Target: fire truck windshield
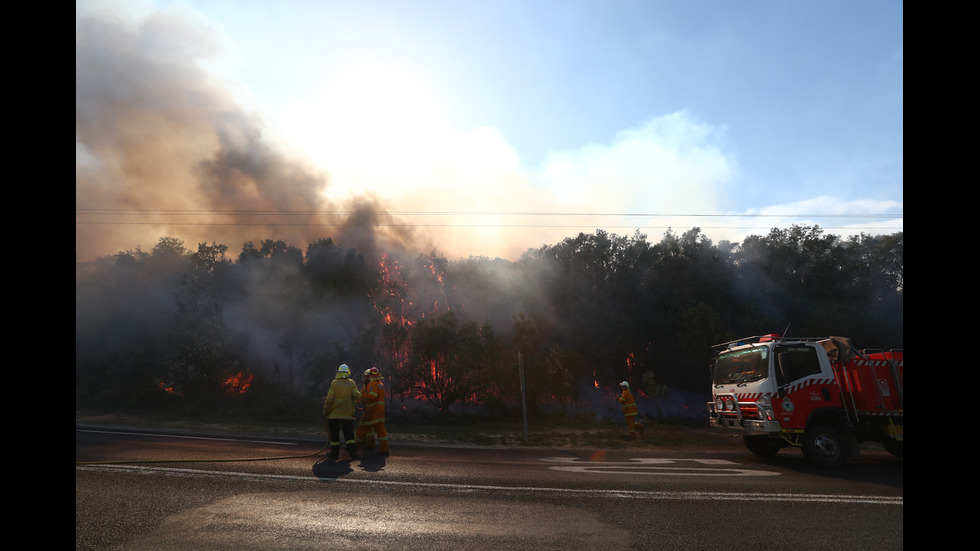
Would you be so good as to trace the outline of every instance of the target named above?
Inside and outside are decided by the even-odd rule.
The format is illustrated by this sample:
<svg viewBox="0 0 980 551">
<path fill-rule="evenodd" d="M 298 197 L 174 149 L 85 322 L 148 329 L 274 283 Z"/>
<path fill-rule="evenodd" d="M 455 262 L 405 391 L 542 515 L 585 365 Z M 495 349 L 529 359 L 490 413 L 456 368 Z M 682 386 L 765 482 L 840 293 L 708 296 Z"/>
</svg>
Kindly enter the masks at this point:
<svg viewBox="0 0 980 551">
<path fill-rule="evenodd" d="M 731 384 L 752 382 L 766 378 L 768 374 L 769 347 L 757 347 L 749 349 L 722 353 L 718 356 L 712 369 L 712 384 Z"/>
</svg>

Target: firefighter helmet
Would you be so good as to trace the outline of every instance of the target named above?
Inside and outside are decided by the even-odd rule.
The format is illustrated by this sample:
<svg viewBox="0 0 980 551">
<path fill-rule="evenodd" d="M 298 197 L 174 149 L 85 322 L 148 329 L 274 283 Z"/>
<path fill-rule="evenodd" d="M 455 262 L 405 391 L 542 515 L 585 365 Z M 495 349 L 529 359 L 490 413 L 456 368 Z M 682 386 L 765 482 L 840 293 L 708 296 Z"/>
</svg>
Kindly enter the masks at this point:
<svg viewBox="0 0 980 551">
<path fill-rule="evenodd" d="M 380 377 L 380 373 L 378 369 L 375 367 L 371 367 L 371 368 L 367 370 L 367 375 L 368 375 L 372 377 Z"/>
<path fill-rule="evenodd" d="M 630 385 L 629 384 L 627 381 L 622 381 L 624 382 L 619 383 L 619 386 L 628 389 Z"/>
<path fill-rule="evenodd" d="M 347 364 L 341 364 L 338 369 L 338 374 L 345 377 L 350 375 L 350 370 Z"/>
</svg>

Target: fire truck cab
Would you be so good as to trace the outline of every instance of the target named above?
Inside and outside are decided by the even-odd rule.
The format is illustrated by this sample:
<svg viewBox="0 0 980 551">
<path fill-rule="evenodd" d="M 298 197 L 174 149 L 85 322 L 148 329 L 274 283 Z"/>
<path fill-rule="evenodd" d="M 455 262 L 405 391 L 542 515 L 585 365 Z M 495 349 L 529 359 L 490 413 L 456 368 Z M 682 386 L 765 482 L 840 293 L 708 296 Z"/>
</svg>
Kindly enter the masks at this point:
<svg viewBox="0 0 980 551">
<path fill-rule="evenodd" d="M 749 451 L 764 458 L 774 456 L 780 449 L 792 446 L 800 448 L 807 460 L 820 466 L 837 466 L 858 455 L 860 442 L 879 441 L 887 451 L 899 457 L 903 456 L 903 351 L 897 350 L 887 351 L 857 351 L 850 346 L 849 339 L 838 337 L 784 339 L 774 333 L 741 339 L 713 346 L 717 353 L 711 365 L 712 399 L 708 404 L 710 424 L 741 435 Z"/>
</svg>

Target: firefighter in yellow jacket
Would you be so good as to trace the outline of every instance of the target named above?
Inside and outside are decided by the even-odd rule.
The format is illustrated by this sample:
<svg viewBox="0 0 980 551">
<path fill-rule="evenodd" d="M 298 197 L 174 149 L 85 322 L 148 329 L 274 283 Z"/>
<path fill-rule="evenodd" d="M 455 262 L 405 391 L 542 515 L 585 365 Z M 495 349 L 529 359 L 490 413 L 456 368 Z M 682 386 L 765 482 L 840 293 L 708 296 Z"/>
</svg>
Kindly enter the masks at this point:
<svg viewBox="0 0 980 551">
<path fill-rule="evenodd" d="M 622 394 L 617 399 L 622 405 L 627 427 L 628 436 L 632 438 L 638 438 L 643 432 L 645 428 L 644 424 L 636 421 L 638 410 L 633 396 L 630 390 L 630 386 L 627 381 L 623 381 L 618 385 L 623 388 Z"/>
<path fill-rule="evenodd" d="M 364 405 L 364 411 L 356 432 L 355 440 L 358 450 L 363 445 L 367 436 L 373 432 L 378 441 L 378 456 L 389 457 L 389 443 L 385 423 L 385 391 L 381 375 L 377 367 L 372 367 L 366 373 L 368 381 L 365 386 L 362 398 Z"/>
<path fill-rule="evenodd" d="M 345 440 L 345 447 L 353 460 L 357 458 L 353 426 L 355 403 L 362 398 L 355 382 L 349 378 L 350 370 L 346 364 L 342 364 L 339 368 L 329 390 L 323 406 L 323 415 L 326 422 L 329 435 L 330 458 L 335 460 L 339 457 L 341 429 Z"/>
</svg>

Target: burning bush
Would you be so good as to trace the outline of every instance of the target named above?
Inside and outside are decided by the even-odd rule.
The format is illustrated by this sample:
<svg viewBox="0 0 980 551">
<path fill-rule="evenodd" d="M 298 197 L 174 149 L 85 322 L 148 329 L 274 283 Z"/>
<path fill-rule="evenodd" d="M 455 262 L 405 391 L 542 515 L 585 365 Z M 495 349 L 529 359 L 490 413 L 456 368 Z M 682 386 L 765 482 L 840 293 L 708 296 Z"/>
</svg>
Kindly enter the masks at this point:
<svg viewBox="0 0 980 551">
<path fill-rule="evenodd" d="M 250 388 L 255 378 L 253 374 L 246 369 L 230 375 L 222 382 L 222 386 L 226 394 L 231 395 L 240 395 L 246 393 Z"/>
</svg>

